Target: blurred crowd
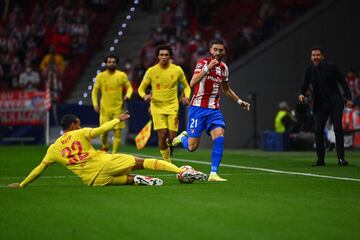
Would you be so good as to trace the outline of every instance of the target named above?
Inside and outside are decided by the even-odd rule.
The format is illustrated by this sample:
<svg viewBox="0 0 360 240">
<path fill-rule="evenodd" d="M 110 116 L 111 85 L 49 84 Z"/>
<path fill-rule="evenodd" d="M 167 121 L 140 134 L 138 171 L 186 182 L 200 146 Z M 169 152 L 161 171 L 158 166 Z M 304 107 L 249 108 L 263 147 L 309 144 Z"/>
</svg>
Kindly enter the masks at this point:
<svg viewBox="0 0 360 240">
<path fill-rule="evenodd" d="M 47 81 L 55 89 L 61 88 L 61 77 L 66 67 L 68 60 L 76 54 L 84 52 L 87 47 L 87 40 L 89 33 L 89 23 L 94 18 L 94 14 L 84 0 L 69 1 L 71 0 L 57 1 L 14 1 L 4 0 L 1 5 L 1 9 L 2 16 L 0 20 L 0 90 L 17 89 L 29 90 L 43 88 Z"/>
<path fill-rule="evenodd" d="M 282 28 L 299 17 L 310 8 L 317 4 L 321 0 L 230 0 L 226 1 L 214 0 L 190 0 L 186 1 L 176 0 L 169 0 L 165 5 L 160 17 L 160 26 L 153 29 L 151 34 L 139 53 L 138 59 L 134 62 L 130 59 L 126 59 L 123 66 L 130 77 L 135 92 L 142 79 L 143 74 L 148 67 L 156 63 L 156 47 L 163 44 L 170 44 L 174 52 L 173 61 L 182 67 L 188 78 L 189 78 L 196 62 L 200 58 L 208 56 L 208 46 L 210 41 L 216 39 L 224 39 L 228 50 L 225 61 L 228 63 L 237 59 L 245 54 L 251 49 L 263 41 L 277 33 Z M 151 10 L 151 1 L 147 1 L 146 8 Z"/>
<path fill-rule="evenodd" d="M 310 8 L 317 4 L 321 0 L 230 0 L 226 1 L 214 0 L 168 0 L 164 6 L 160 18 L 160 26 L 153 29 L 151 34 L 141 50 L 136 60 L 127 59 L 120 66 L 127 72 L 135 90 L 139 85 L 146 69 L 156 62 L 155 50 L 157 46 L 166 43 L 170 44 L 173 49 L 174 55 L 173 61 L 182 67 L 189 78 L 197 60 L 208 55 L 208 43 L 214 39 L 224 39 L 228 50 L 226 62 L 228 63 L 240 57 L 260 43 L 278 32 L 282 28 L 300 16 Z M 17 89 L 43 89 L 46 83 L 50 84 L 52 89 L 61 89 L 61 78 L 69 61 L 74 55 L 83 53 L 88 47 L 90 22 L 95 18 L 94 9 L 100 9 L 100 4 L 94 8 L 94 4 L 108 1 L 86 0 L 17 1 L 3 0 L 0 9 L 2 16 L 0 23 L 0 90 Z M 141 1 L 144 10 L 151 12 L 153 1 L 149 0 Z"/>
</svg>

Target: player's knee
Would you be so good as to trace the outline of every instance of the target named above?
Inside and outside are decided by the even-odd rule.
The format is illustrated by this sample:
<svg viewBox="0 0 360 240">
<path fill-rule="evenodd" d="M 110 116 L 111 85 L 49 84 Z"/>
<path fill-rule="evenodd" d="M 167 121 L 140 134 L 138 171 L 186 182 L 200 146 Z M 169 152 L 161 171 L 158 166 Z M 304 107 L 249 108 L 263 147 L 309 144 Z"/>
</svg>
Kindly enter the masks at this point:
<svg viewBox="0 0 360 240">
<path fill-rule="evenodd" d="M 121 138 L 121 130 L 114 130 L 114 138 Z"/>
<path fill-rule="evenodd" d="M 188 151 L 193 152 L 197 150 L 198 146 L 198 144 L 189 144 L 188 147 Z"/>
<path fill-rule="evenodd" d="M 144 169 L 144 159 L 137 157 L 135 157 L 135 167 L 134 165 L 133 170 Z"/>
</svg>

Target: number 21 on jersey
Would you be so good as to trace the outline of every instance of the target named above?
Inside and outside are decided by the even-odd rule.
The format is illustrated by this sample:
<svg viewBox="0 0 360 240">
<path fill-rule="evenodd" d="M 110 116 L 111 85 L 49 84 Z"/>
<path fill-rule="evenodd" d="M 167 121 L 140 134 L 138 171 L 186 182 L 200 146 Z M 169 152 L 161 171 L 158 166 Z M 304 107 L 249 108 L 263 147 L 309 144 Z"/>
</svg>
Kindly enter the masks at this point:
<svg viewBox="0 0 360 240">
<path fill-rule="evenodd" d="M 196 119 L 192 118 L 191 120 L 190 118 L 190 128 L 197 128 L 198 123 L 198 119 Z"/>
</svg>

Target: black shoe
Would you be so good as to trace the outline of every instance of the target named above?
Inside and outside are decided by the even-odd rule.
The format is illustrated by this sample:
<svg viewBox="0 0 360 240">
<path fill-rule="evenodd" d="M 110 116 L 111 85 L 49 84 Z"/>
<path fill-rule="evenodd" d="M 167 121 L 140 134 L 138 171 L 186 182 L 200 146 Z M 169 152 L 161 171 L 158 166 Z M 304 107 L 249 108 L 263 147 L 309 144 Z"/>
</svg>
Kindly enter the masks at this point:
<svg viewBox="0 0 360 240">
<path fill-rule="evenodd" d="M 318 160 L 316 161 L 311 165 L 315 167 L 320 166 L 325 166 L 325 162 L 324 161 L 320 161 Z"/>
<path fill-rule="evenodd" d="M 349 165 L 348 161 L 347 161 L 344 159 L 339 158 L 338 161 L 338 165 L 341 166 L 345 166 Z"/>
</svg>

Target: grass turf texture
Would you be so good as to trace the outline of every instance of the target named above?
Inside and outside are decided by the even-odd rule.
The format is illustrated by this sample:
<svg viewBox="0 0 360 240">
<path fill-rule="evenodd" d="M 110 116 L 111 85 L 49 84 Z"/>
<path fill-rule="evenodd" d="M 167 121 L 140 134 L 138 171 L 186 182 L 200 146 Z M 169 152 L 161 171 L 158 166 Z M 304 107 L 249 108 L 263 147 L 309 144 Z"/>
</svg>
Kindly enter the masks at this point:
<svg viewBox="0 0 360 240">
<path fill-rule="evenodd" d="M 13 182 L 19 182 L 37 165 L 46 152 L 46 148 L 41 146 L 8 146 L 0 148 L 0 239 L 218 239 L 360 239 L 360 182 L 268 172 L 230 167 L 220 167 L 220 176 L 229 179 L 226 183 L 206 182 L 197 182 L 193 184 L 179 184 L 172 173 L 162 172 L 138 171 L 138 173 L 160 177 L 165 181 L 165 185 L 160 187 L 131 186 L 87 187 L 69 171 L 57 164 L 50 166 L 41 177 L 24 189 L 7 189 L 6 184 Z M 243 166 L 360 179 L 360 152 L 348 151 L 347 158 L 351 165 L 347 167 L 338 167 L 334 153 L 327 154 L 327 166 L 316 168 L 309 166 L 314 159 L 314 152 L 291 152 L 273 153 L 258 151 L 244 151 L 226 150 L 222 163 Z M 198 160 L 199 164 L 175 160 L 176 165 L 191 165 L 197 169 L 208 173 L 211 152 L 207 150 L 200 150 L 194 153 L 189 153 L 180 149 L 175 149 L 173 158 Z M 123 147 L 124 152 L 159 156 L 158 148 L 146 148 L 139 152 L 132 147 Z"/>
</svg>

